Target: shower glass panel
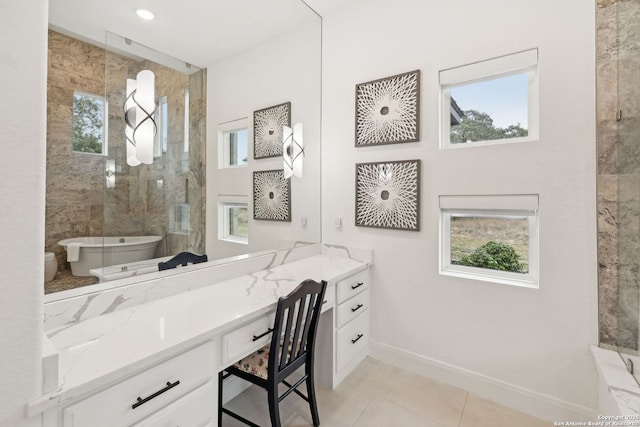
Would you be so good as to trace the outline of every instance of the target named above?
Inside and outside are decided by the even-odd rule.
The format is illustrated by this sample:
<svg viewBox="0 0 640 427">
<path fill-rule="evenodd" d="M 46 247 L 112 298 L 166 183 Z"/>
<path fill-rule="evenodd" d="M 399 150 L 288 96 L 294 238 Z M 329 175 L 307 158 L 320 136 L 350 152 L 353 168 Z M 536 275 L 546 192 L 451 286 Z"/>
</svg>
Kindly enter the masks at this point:
<svg viewBox="0 0 640 427">
<path fill-rule="evenodd" d="M 186 251 L 203 254 L 205 242 L 205 169 L 206 71 L 112 33 L 106 34 L 105 96 L 109 106 L 108 129 L 108 154 L 105 171 L 104 217 L 103 234 L 105 238 L 114 237 L 117 242 L 126 244 L 133 236 L 158 236 L 158 241 L 145 258 L 154 260 L 141 263 L 143 268 L 154 268 L 159 260 Z M 110 239 L 105 239 L 102 273 L 106 275 L 140 268 L 140 263 L 127 255 L 127 262 L 111 253 L 106 246 Z"/>
<path fill-rule="evenodd" d="M 618 186 L 617 220 L 618 332 L 617 341 L 618 349 L 627 366 L 635 365 L 634 376 L 640 379 L 640 253 L 640 29 L 638 25 L 640 18 L 640 0 L 616 1 L 617 15 L 617 99 L 618 103 L 617 124 L 617 164 Z"/>
</svg>

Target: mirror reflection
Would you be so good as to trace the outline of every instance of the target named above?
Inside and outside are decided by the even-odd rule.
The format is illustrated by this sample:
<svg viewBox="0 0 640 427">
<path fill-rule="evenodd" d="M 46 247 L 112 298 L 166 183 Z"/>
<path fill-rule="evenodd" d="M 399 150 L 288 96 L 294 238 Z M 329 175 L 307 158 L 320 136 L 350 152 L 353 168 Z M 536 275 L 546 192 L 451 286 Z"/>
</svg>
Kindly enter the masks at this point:
<svg viewBox="0 0 640 427">
<path fill-rule="evenodd" d="M 253 41 L 238 33 L 243 43 L 233 41 L 233 31 L 221 46 L 201 44 L 201 68 L 162 52 L 162 46 L 147 47 L 135 41 L 107 31 L 102 41 L 91 40 L 90 34 L 79 34 L 71 21 L 59 22 L 57 8 L 65 5 L 51 2 L 50 19 L 56 20 L 49 30 L 47 185 L 45 239 L 46 263 L 45 294 L 81 287 L 89 292 L 94 283 L 119 285 L 117 279 L 157 272 L 158 264 L 184 252 L 208 256 L 208 260 L 230 260 L 247 254 L 282 249 L 320 240 L 320 18 L 299 0 L 274 0 L 274 16 L 287 7 L 286 19 L 296 16 L 284 32 L 265 31 L 260 25 L 249 33 Z M 302 176 L 290 178 L 289 218 L 285 221 L 274 221 L 254 216 L 256 176 L 266 171 L 283 169 L 282 155 L 262 159 L 254 157 L 254 112 L 285 103 L 290 103 L 290 125 L 304 123 L 304 170 Z M 229 4 L 223 2 L 228 28 L 239 27 L 238 19 L 247 17 L 246 1 Z M 191 40 L 184 52 L 187 57 L 197 41 Z M 281 61 L 284 52 L 297 60 Z M 175 52 L 176 42 L 166 43 Z M 265 14 L 264 7 L 255 12 Z"/>
</svg>

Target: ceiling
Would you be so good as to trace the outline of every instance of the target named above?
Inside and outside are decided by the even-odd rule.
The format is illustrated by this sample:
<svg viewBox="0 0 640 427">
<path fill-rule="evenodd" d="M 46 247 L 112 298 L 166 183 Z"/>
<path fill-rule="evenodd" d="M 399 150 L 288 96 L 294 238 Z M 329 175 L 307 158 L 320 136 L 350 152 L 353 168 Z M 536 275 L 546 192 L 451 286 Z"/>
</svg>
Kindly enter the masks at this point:
<svg viewBox="0 0 640 427">
<path fill-rule="evenodd" d="M 106 30 L 200 67 L 207 67 L 218 61 L 251 48 L 265 41 L 285 34 L 293 27 L 304 26 L 319 19 L 316 13 L 300 0 L 95 0 L 49 0 L 49 22 L 52 29 L 104 46 Z M 342 0 L 310 0 L 309 4 L 319 5 L 327 10 L 335 8 Z M 155 19 L 151 21 L 141 20 L 134 11 L 139 8 L 146 8 L 155 14 Z"/>
</svg>

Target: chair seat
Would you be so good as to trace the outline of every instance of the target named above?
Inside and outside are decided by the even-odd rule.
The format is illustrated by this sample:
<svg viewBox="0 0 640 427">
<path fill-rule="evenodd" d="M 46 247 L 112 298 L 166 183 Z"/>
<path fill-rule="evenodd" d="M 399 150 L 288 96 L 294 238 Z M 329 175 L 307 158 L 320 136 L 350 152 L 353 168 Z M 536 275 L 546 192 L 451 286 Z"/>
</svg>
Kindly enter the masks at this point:
<svg viewBox="0 0 640 427">
<path fill-rule="evenodd" d="M 268 379 L 268 373 L 267 369 L 268 365 L 270 345 L 267 345 L 262 348 L 247 356 L 233 365 L 236 368 L 240 370 L 264 379 Z"/>
</svg>

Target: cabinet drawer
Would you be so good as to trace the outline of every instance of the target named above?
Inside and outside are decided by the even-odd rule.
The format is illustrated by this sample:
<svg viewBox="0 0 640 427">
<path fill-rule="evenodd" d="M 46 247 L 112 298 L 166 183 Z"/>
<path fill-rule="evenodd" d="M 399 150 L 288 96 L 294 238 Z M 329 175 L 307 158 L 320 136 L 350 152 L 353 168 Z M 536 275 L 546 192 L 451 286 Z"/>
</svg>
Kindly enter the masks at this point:
<svg viewBox="0 0 640 427">
<path fill-rule="evenodd" d="M 369 292 L 368 289 L 359 294 L 338 306 L 337 315 L 337 320 L 338 328 L 340 328 L 353 319 L 365 311 L 369 308 Z"/>
<path fill-rule="evenodd" d="M 269 333 L 257 339 L 253 339 L 263 334 L 269 329 L 273 327 L 274 319 L 274 314 L 269 314 L 261 317 L 253 321 L 226 334 L 222 338 L 222 355 L 221 359 L 223 366 L 227 366 L 230 362 L 235 363 L 243 357 L 260 348 L 270 343 L 272 335 Z"/>
<path fill-rule="evenodd" d="M 342 328 L 337 331 L 337 365 L 335 368 L 336 372 L 340 370 L 356 357 L 364 352 L 368 352 L 369 324 L 369 312 L 366 310 Z"/>
<path fill-rule="evenodd" d="M 159 410 L 196 387 L 215 377 L 213 343 L 209 342 L 200 346 L 174 357 L 143 372 L 113 386 L 63 410 L 64 427 L 107 427 L 128 426 Z"/>
<path fill-rule="evenodd" d="M 369 288 L 369 270 L 365 270 L 361 272 L 337 282 L 337 303 L 340 304 L 355 295 Z"/>
<path fill-rule="evenodd" d="M 214 403 L 217 401 L 214 382 L 210 381 L 173 403 L 133 426 L 134 427 L 209 427 L 214 425 L 214 419 L 217 423 L 217 414 L 214 410 Z"/>
<path fill-rule="evenodd" d="M 325 312 L 327 310 L 331 308 L 335 305 L 335 286 L 331 285 L 333 286 L 328 286 L 325 292 L 324 300 L 321 312 Z"/>
</svg>

